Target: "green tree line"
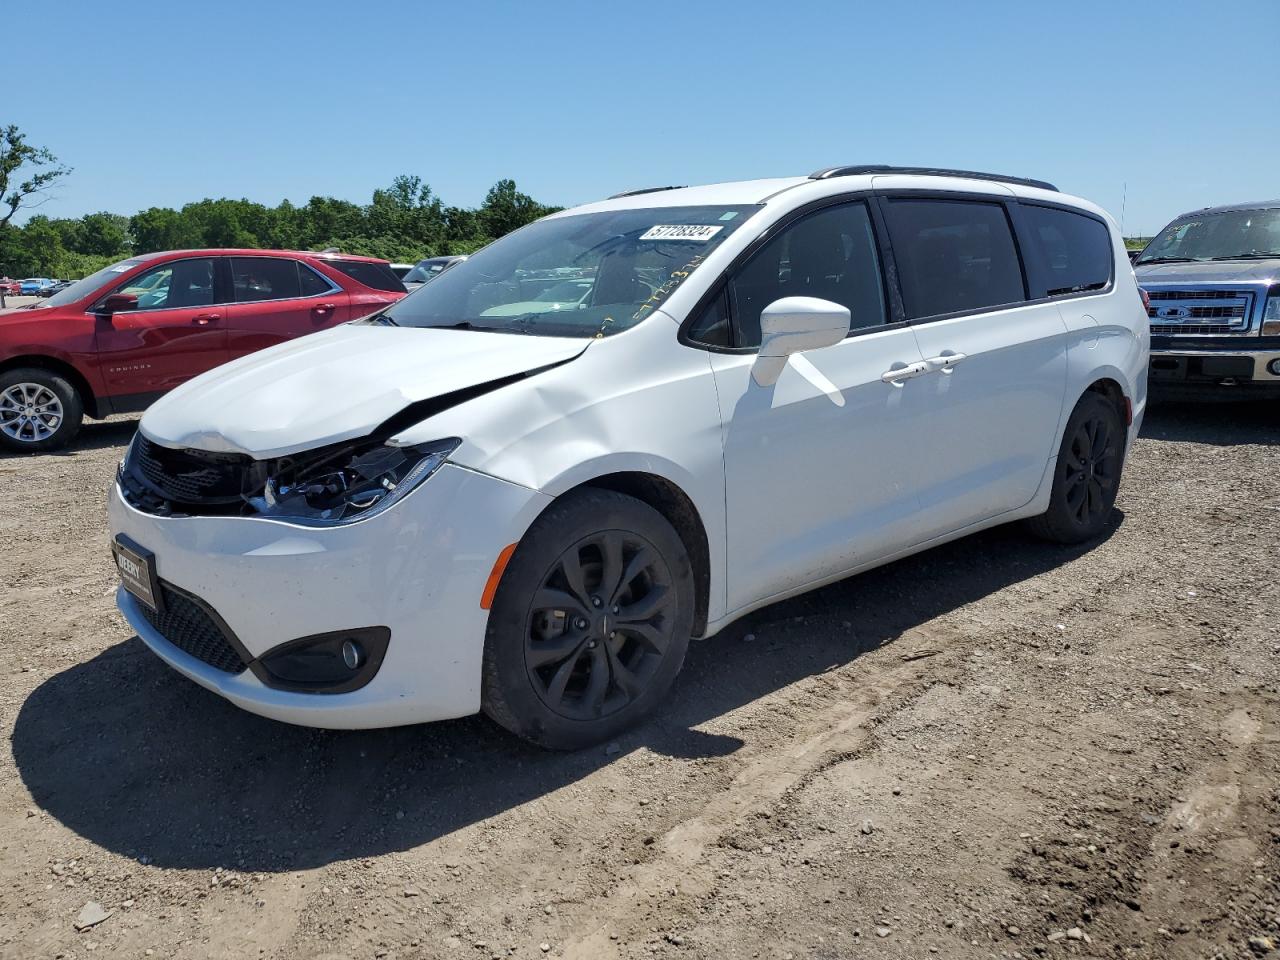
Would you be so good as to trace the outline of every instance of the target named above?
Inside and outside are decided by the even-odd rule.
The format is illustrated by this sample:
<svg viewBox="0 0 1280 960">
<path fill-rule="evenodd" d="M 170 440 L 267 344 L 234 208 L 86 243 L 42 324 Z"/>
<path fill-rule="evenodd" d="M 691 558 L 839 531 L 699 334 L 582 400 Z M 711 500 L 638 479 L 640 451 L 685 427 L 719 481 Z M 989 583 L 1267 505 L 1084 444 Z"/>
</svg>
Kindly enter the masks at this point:
<svg viewBox="0 0 1280 960">
<path fill-rule="evenodd" d="M 229 247 L 321 250 L 333 246 L 345 252 L 379 257 L 398 262 L 413 262 L 427 256 L 469 253 L 512 230 L 560 208 L 543 205 L 518 190 L 513 180 L 501 180 L 492 187 L 479 208 L 447 207 L 418 176 L 398 176 L 388 188 L 374 190 L 370 203 L 362 205 L 330 197 L 316 196 L 300 207 L 286 200 L 274 207 L 241 199 L 205 199 L 177 208 L 153 207 L 128 216 L 103 211 L 72 219 L 32 215 L 23 226 L 0 223 L 0 274 L 76 279 L 127 256 L 160 250 Z"/>
</svg>

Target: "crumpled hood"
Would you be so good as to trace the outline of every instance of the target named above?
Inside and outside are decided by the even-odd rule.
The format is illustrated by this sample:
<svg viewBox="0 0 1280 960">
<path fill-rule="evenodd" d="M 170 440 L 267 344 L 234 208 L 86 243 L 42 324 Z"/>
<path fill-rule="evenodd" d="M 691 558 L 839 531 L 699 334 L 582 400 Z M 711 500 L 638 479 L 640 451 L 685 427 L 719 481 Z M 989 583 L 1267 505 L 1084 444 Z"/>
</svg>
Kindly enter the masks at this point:
<svg viewBox="0 0 1280 960">
<path fill-rule="evenodd" d="M 143 434 L 161 445 L 246 454 L 258 459 L 268 459 L 364 435 L 411 404 L 572 359 L 586 350 L 590 340 L 442 329 L 406 328 L 350 323 L 282 344 L 218 367 L 173 390 L 150 407 L 140 423 Z"/>
<path fill-rule="evenodd" d="M 1264 283 L 1280 280 L 1280 258 L 1263 260 L 1230 260 L 1203 262 L 1136 265 L 1135 271 L 1138 282 L 1196 283 L 1201 281 Z"/>
</svg>

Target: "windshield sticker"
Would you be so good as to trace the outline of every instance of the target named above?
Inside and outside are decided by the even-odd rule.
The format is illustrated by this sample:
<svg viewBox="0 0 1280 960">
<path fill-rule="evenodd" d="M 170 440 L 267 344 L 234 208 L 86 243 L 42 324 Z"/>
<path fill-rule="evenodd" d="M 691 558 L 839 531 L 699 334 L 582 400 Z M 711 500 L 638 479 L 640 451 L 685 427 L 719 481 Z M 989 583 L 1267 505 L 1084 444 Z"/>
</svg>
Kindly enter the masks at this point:
<svg viewBox="0 0 1280 960">
<path fill-rule="evenodd" d="M 655 225 L 638 238 L 642 241 L 656 241 L 661 240 L 672 241 L 707 242 L 724 228 L 720 226 L 698 225 Z"/>
<path fill-rule="evenodd" d="M 123 263 L 122 263 L 111 266 L 108 272 L 119 273 L 126 272 L 137 264 Z"/>
<path fill-rule="evenodd" d="M 719 219 L 722 221 L 729 221 L 735 219 L 739 214 L 735 211 L 730 211 L 723 214 Z"/>
</svg>

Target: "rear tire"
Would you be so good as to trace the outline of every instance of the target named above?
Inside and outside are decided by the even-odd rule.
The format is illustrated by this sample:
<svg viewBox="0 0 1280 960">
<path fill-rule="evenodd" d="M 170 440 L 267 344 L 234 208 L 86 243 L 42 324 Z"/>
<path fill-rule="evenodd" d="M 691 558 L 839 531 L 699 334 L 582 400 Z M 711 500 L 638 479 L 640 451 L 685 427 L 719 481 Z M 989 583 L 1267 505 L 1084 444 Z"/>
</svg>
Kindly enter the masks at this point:
<svg viewBox="0 0 1280 960">
<path fill-rule="evenodd" d="M 694 609 L 694 583 L 690 561 L 678 533 L 658 511 L 634 498 L 609 490 L 583 488 L 556 500 L 530 527 L 503 574 L 488 621 L 481 695 L 484 712 L 506 729 L 541 746 L 561 750 L 580 749 L 614 737 L 643 719 L 662 701 L 681 669 L 691 634 Z"/>
<path fill-rule="evenodd" d="M 1081 543 L 1098 537 L 1109 522 L 1121 479 L 1127 432 L 1114 404 L 1101 394 L 1090 392 L 1080 399 L 1069 418 L 1057 458 L 1049 507 L 1045 513 L 1027 521 L 1028 528 L 1036 535 L 1049 541 L 1067 544 Z"/>
<path fill-rule="evenodd" d="M 61 449 L 71 442 L 79 431 L 83 420 L 83 402 L 76 388 L 61 375 L 42 368 L 17 368 L 0 373 L 0 447 L 13 452 L 38 453 Z"/>
</svg>

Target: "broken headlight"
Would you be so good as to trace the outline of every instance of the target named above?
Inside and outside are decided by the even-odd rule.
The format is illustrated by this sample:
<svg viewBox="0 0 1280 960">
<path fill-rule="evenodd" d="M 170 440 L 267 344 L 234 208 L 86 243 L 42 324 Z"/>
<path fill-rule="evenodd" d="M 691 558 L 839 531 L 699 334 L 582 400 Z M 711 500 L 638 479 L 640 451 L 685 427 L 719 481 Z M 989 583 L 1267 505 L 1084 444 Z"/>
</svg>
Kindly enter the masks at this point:
<svg viewBox="0 0 1280 960">
<path fill-rule="evenodd" d="M 413 446 L 360 443 L 338 448 L 318 459 L 309 461 L 277 461 L 276 468 L 267 475 L 261 494 L 248 501 L 258 515 L 310 525 L 335 525 L 363 520 L 381 513 L 403 498 L 436 471 L 461 441 L 456 437 Z"/>
</svg>

